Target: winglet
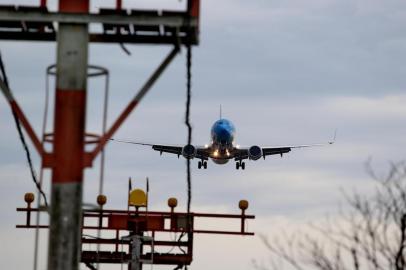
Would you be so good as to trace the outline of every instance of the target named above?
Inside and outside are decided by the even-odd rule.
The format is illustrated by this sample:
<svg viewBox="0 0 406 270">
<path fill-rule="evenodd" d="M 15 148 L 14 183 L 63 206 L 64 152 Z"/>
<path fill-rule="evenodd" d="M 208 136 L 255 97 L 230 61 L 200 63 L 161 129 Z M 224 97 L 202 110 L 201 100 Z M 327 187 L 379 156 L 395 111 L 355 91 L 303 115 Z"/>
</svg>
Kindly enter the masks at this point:
<svg viewBox="0 0 406 270">
<path fill-rule="evenodd" d="M 330 145 L 335 143 L 337 132 L 337 127 L 334 132 L 334 135 L 332 140 L 328 142 Z"/>
</svg>

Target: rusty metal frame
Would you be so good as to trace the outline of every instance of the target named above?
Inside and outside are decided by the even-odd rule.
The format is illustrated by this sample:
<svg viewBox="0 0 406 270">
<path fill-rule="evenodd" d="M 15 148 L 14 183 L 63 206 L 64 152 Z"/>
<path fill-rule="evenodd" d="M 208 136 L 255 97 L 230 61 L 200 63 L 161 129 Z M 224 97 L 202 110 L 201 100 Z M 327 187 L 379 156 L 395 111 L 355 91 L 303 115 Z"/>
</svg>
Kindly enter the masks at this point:
<svg viewBox="0 0 406 270">
<path fill-rule="evenodd" d="M 190 265 L 193 259 L 193 237 L 195 233 L 204 234 L 214 234 L 251 236 L 255 234 L 245 230 L 245 221 L 249 219 L 254 219 L 255 215 L 245 215 L 245 209 L 241 209 L 241 214 L 188 213 L 182 212 L 174 212 L 172 207 L 170 212 L 156 211 L 136 211 L 105 209 L 101 208 L 99 209 L 87 209 L 83 211 L 82 218 L 82 232 L 81 241 L 82 245 L 81 258 L 81 262 L 86 264 L 99 263 L 119 264 L 126 263 L 131 263 L 131 247 L 132 243 L 130 237 L 120 237 L 120 232 L 127 231 L 130 236 L 142 235 L 146 232 L 150 232 L 153 237 L 149 240 L 142 242 L 142 246 L 160 246 L 185 248 L 184 253 L 171 252 L 167 253 L 158 253 L 152 248 L 152 252 L 144 253 L 140 253 L 140 259 L 146 263 L 170 265 Z M 241 226 L 239 231 L 215 230 L 210 230 L 194 229 L 194 218 L 227 219 L 241 220 Z M 31 203 L 27 203 L 26 208 L 17 208 L 18 212 L 26 213 L 25 224 L 16 225 L 17 228 L 31 228 L 48 229 L 49 225 L 32 225 L 30 218 L 32 212 L 44 211 L 41 209 L 35 208 L 31 208 Z M 182 233 L 188 236 L 186 240 L 155 240 L 155 232 L 164 233 Z M 83 232 L 88 231 L 114 231 L 116 236 L 113 238 L 92 238 Z M 103 245 L 110 246 L 111 249 L 106 248 L 102 251 L 87 250 L 84 245 L 88 244 Z M 164 225 L 166 219 L 170 228 L 159 228 L 149 222 L 157 217 Z M 178 223 L 188 217 L 191 217 L 190 227 L 178 227 Z M 117 217 L 124 220 L 125 227 L 117 227 L 117 223 L 110 222 Z M 121 245 L 126 245 L 129 253 L 118 250 Z M 85 225 L 91 221 L 97 220 L 97 226 Z M 140 227 L 134 227 L 130 224 L 136 224 Z"/>
<path fill-rule="evenodd" d="M 184 45 L 189 43 L 190 41 L 189 37 L 185 36 L 177 37 L 173 35 L 160 36 L 162 35 L 123 35 L 100 33 L 89 33 L 89 41 L 93 43 L 111 43 L 146 44 L 167 45 L 171 45 L 178 40 L 180 44 Z M 0 40 L 31 41 L 56 41 L 56 33 L 54 32 L 46 33 L 48 32 L 16 32 L 6 31 L 0 30 Z M 192 45 L 198 44 L 198 40 L 195 36 L 191 41 Z"/>
<path fill-rule="evenodd" d="M 39 22 L 52 22 L 76 24 L 104 23 L 111 24 L 133 24 L 149 26 L 160 25 L 178 28 L 183 27 L 196 27 L 198 24 L 197 18 L 187 19 L 188 12 L 183 12 L 183 14 L 167 14 L 163 15 L 141 14 L 142 15 L 130 14 L 124 15 L 114 14 L 86 13 L 74 13 L 52 12 L 46 12 L 39 10 L 22 11 L 18 9 L 14 11 L 4 10 L 0 9 L 0 21 L 12 21 L 16 22 L 20 21 Z"/>
<path fill-rule="evenodd" d="M 139 33 L 135 31 L 130 31 L 125 34 L 115 31 L 111 33 L 105 31 L 101 32 L 93 31 L 89 33 L 89 42 L 116 43 L 151 44 L 173 44 L 177 38 L 180 44 L 188 44 L 197 45 L 199 41 L 199 10 L 200 0 L 189 0 L 187 10 L 185 11 L 164 11 L 161 13 L 153 13 L 149 10 L 133 10 L 129 11 L 122 9 L 121 0 L 116 0 L 116 9 L 109 9 L 110 13 L 106 13 L 101 10 L 97 13 L 71 12 L 51 12 L 47 10 L 46 4 L 46 0 L 41 0 L 41 6 L 20 6 L 0 5 L 0 27 L 4 22 L 5 26 L 0 31 L 0 39 L 9 40 L 55 41 L 57 36 L 54 24 L 60 23 L 79 24 L 99 24 L 112 26 L 118 30 L 122 27 L 129 27 L 133 25 L 137 27 L 143 27 L 156 26 L 157 28 L 166 29 L 162 33 L 155 31 L 143 31 L 148 33 Z M 25 25 L 31 25 L 30 31 L 27 31 Z"/>
<path fill-rule="evenodd" d="M 169 220 L 180 217 L 187 217 L 187 212 L 181 212 L 145 211 L 134 211 L 105 209 L 101 210 L 95 209 L 97 210 L 83 210 L 83 220 L 90 218 L 101 219 L 110 217 L 114 214 L 130 218 L 128 219 L 134 218 L 142 220 L 147 220 L 148 218 L 159 217 Z M 144 231 L 167 232 L 186 232 L 206 234 L 217 234 L 240 235 L 256 235 L 252 232 L 247 232 L 245 229 L 245 221 L 251 219 L 255 219 L 255 215 L 246 215 L 244 210 L 239 214 L 224 214 L 202 213 L 197 213 L 191 212 L 190 215 L 191 219 L 198 218 L 210 218 L 233 219 L 240 220 L 241 224 L 240 231 L 231 231 L 209 230 L 195 230 L 192 226 L 191 230 L 187 231 L 183 229 L 176 228 L 166 229 L 152 229 L 154 230 L 147 229 Z M 117 228 L 107 226 L 103 226 L 101 221 L 98 226 L 93 226 L 83 225 L 83 230 L 108 230 L 115 231 Z M 27 207 L 23 208 L 16 208 L 17 212 L 26 212 L 28 216 L 33 212 L 43 211 L 42 209 Z M 36 228 L 36 226 L 31 224 L 30 220 L 26 218 L 26 224 L 16 225 L 16 228 Z M 48 228 L 48 225 L 39 225 L 38 228 Z"/>
</svg>

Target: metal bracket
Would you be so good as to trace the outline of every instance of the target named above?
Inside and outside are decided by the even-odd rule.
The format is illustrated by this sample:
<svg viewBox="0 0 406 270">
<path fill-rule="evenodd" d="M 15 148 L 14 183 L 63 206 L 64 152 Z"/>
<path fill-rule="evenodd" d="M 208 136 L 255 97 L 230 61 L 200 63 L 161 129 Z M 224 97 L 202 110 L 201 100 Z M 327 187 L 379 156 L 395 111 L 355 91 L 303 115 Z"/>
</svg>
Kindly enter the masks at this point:
<svg viewBox="0 0 406 270">
<path fill-rule="evenodd" d="M 187 12 L 183 15 L 173 14 L 164 15 L 140 14 L 128 14 L 124 16 L 119 14 L 107 14 L 91 13 L 87 14 L 83 13 L 72 13 L 46 12 L 37 10 L 23 11 L 19 10 L 13 11 L 0 9 L 0 21 L 19 21 L 42 22 L 52 22 L 76 24 L 103 23 L 106 24 L 134 24 L 146 26 L 164 25 L 170 27 L 179 27 L 184 26 L 191 27 L 195 27 L 199 24 L 197 18 L 186 19 Z"/>
</svg>

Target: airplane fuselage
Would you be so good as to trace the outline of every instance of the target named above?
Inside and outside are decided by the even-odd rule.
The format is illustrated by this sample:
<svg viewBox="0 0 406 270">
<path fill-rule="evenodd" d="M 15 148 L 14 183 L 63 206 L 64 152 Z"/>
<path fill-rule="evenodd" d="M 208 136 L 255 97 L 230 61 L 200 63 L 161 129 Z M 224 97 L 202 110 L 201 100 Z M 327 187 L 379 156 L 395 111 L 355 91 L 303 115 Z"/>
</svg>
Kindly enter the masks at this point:
<svg viewBox="0 0 406 270">
<path fill-rule="evenodd" d="M 229 160 L 233 158 L 235 133 L 236 131 L 234 126 L 230 120 L 224 119 L 218 119 L 213 125 L 211 129 L 211 139 L 212 141 L 210 146 L 211 150 L 211 154 L 210 157 L 215 163 L 220 164 L 226 164 Z"/>
</svg>

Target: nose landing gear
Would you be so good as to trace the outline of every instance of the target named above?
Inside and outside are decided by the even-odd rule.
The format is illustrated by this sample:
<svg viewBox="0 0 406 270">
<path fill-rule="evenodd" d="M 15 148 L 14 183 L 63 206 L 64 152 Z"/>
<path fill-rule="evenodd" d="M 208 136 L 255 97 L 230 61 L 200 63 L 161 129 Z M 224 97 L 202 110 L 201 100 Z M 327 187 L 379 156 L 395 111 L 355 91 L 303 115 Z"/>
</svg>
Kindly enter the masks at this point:
<svg viewBox="0 0 406 270">
<path fill-rule="evenodd" d="M 236 162 L 236 168 L 237 170 L 241 167 L 242 170 L 245 170 L 245 162 L 239 161 L 240 162 Z"/>
<path fill-rule="evenodd" d="M 203 161 L 199 161 L 198 164 L 198 169 L 201 169 L 203 167 L 205 169 L 207 169 L 207 161 L 201 160 Z"/>
</svg>

